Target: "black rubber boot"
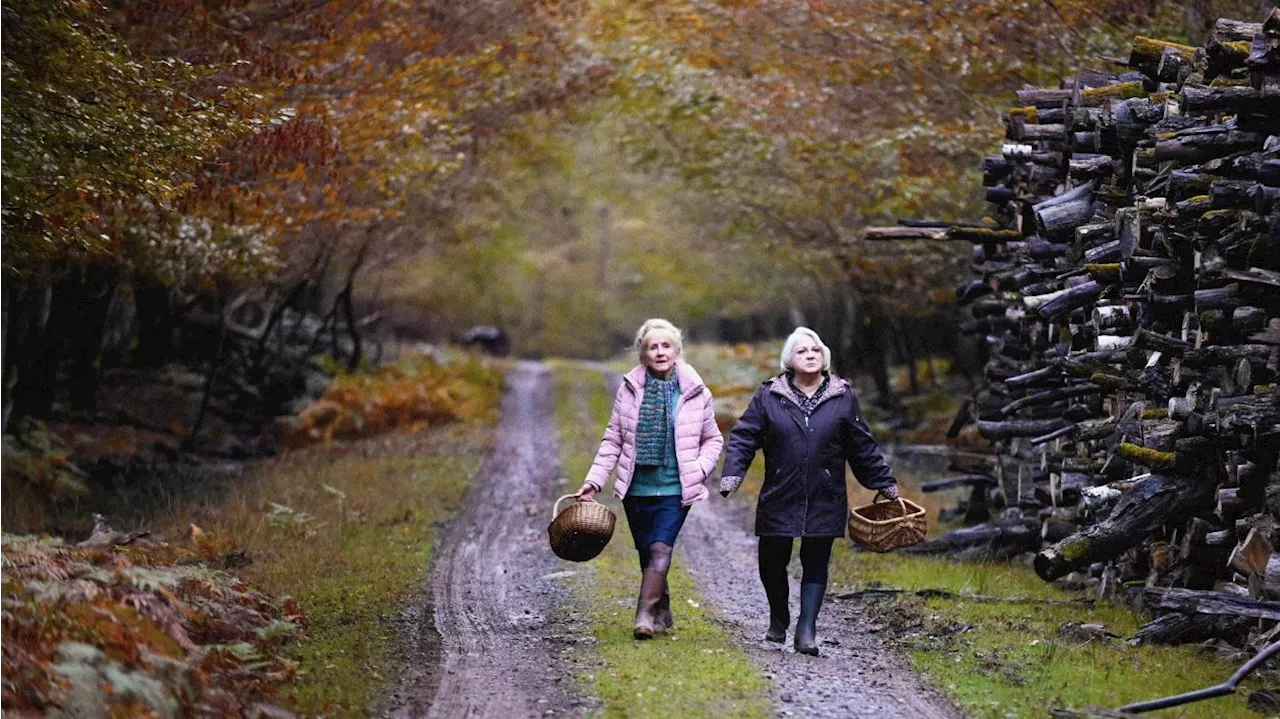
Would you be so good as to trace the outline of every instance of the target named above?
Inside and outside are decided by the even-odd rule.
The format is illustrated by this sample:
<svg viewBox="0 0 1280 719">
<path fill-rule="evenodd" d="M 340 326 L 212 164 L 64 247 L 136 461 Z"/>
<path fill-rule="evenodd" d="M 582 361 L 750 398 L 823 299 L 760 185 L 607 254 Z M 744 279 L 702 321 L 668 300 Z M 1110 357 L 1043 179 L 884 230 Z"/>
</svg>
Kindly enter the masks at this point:
<svg viewBox="0 0 1280 719">
<path fill-rule="evenodd" d="M 794 641 L 795 652 L 816 656 L 820 655 L 816 638 L 816 621 L 825 595 L 826 583 L 802 583 L 800 611 L 796 626 Z"/>
<path fill-rule="evenodd" d="M 777 643 L 785 642 L 787 629 L 790 624 L 789 597 L 789 590 L 786 575 L 784 574 L 780 577 L 771 577 L 769 583 L 765 587 L 766 595 L 768 600 L 770 618 L 768 631 L 765 636 L 765 640 Z"/>
<path fill-rule="evenodd" d="M 787 572 L 787 565 L 790 559 L 793 539 L 784 537 L 760 537 L 758 559 L 759 575 L 769 606 L 769 627 L 764 639 L 778 644 L 785 642 L 787 629 L 790 624 L 789 597 L 789 580 Z"/>
</svg>

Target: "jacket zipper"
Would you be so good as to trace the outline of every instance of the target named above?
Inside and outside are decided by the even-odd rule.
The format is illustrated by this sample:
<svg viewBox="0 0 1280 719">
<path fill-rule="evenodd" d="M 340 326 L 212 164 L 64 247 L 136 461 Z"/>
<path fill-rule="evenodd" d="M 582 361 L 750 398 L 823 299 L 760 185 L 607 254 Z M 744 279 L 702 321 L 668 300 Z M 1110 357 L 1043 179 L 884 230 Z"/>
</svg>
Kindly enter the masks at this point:
<svg viewBox="0 0 1280 719">
<path fill-rule="evenodd" d="M 805 414 L 805 424 L 806 455 L 805 464 L 805 509 L 801 535 L 804 536 L 807 531 L 807 520 L 810 504 L 810 488 L 808 480 L 810 467 L 810 459 L 811 453 L 809 425 L 809 415 Z"/>
</svg>

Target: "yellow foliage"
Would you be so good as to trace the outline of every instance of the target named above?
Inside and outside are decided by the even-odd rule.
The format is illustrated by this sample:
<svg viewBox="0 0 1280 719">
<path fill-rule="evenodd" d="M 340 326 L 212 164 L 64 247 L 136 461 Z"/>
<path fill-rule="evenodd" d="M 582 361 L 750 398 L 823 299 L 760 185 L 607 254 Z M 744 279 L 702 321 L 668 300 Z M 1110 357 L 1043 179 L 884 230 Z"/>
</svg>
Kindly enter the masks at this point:
<svg viewBox="0 0 1280 719">
<path fill-rule="evenodd" d="M 322 398 L 304 410 L 284 433 L 283 440 L 287 446 L 297 446 L 334 439 L 352 439 L 378 434 L 402 427 L 418 429 L 447 422 L 486 419 L 495 412 L 501 392 L 501 374 L 475 358 L 444 365 L 429 357 L 416 357 L 394 365 L 338 377 L 329 386 Z"/>
</svg>

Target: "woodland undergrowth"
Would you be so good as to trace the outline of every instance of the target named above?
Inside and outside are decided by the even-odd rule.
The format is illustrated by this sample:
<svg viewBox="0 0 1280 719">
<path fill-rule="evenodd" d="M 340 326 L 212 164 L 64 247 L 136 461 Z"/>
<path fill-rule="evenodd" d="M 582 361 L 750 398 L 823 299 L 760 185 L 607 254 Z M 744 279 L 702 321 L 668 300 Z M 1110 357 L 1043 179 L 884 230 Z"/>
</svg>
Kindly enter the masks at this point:
<svg viewBox="0 0 1280 719">
<path fill-rule="evenodd" d="M 471 357 L 451 362 L 414 359 L 393 367 L 338 378 L 322 400 L 336 407 L 323 424 L 305 412 L 296 425 L 308 446 L 248 465 L 230 486 L 214 491 L 175 486 L 169 505 L 146 522 L 151 536 L 102 529 L 78 545 L 62 538 L 5 533 L 3 543 L 3 709 L 17 716 L 63 711 L 74 715 L 167 716 L 192 711 L 200 715 L 239 716 L 271 711 L 276 706 L 307 715 L 362 716 L 375 689 L 395 671 L 388 649 L 395 630 L 392 619 L 426 574 L 435 530 L 460 507 L 470 480 L 492 447 L 492 430 L 502 387 L 501 368 Z M 65 446 L 54 443 L 45 448 L 56 457 L 20 466 L 5 459 L 5 472 L 65 465 Z"/>
</svg>

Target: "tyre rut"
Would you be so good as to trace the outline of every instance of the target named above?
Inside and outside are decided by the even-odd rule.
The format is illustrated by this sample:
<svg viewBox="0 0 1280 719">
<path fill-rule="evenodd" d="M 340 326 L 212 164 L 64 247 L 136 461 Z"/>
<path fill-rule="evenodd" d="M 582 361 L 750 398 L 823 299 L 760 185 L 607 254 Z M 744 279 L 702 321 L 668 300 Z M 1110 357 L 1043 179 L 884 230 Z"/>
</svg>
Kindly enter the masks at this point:
<svg viewBox="0 0 1280 719">
<path fill-rule="evenodd" d="M 398 717 L 496 717 L 561 716 L 581 713 L 582 701 L 565 693 L 559 686 L 565 671 L 559 660 L 560 648 L 582 642 L 562 615 L 569 591 L 556 582 L 564 576 L 560 562 L 547 549 L 545 532 L 548 511 L 558 488 L 560 472 L 556 433 L 547 418 L 552 417 L 554 384 L 548 369 L 535 363 L 522 363 L 508 374 L 496 447 L 476 477 L 462 514 L 449 526 L 436 552 L 425 598 L 402 617 L 406 635 L 404 669 L 400 684 L 388 699 L 387 715 Z"/>
</svg>

